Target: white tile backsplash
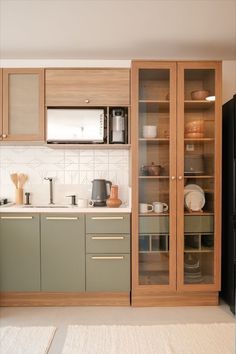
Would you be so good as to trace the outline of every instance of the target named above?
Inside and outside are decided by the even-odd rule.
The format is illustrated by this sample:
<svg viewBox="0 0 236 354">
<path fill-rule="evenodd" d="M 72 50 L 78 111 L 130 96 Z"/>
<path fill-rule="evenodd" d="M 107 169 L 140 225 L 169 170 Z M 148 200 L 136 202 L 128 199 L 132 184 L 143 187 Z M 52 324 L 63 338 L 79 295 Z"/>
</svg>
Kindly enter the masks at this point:
<svg viewBox="0 0 236 354">
<path fill-rule="evenodd" d="M 56 203 L 69 203 L 69 199 L 65 195 L 75 194 L 79 197 L 84 198 L 90 198 L 91 194 L 92 185 L 91 181 L 96 178 L 102 178 L 110 180 L 114 184 L 119 184 L 119 197 L 124 202 L 128 203 L 129 185 L 129 151 L 124 149 L 115 150 L 109 149 L 104 150 L 94 149 L 55 149 L 46 147 L 28 146 L 0 146 L 0 197 L 6 197 L 13 201 L 15 197 L 15 188 L 10 178 L 10 173 L 24 173 L 28 175 L 29 179 L 25 185 L 24 190 L 31 193 L 31 203 L 48 203 L 49 199 L 49 182 L 44 180 L 44 177 L 54 177 L 54 198 Z"/>
</svg>

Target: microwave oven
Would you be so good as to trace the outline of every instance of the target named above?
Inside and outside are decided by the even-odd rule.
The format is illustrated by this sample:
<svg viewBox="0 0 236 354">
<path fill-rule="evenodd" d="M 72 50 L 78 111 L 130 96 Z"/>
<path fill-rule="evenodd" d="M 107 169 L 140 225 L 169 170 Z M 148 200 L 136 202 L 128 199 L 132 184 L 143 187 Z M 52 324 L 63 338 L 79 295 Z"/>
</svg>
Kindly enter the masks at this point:
<svg viewBox="0 0 236 354">
<path fill-rule="evenodd" d="M 104 127 L 105 113 L 104 109 L 97 109 L 89 108 L 91 109 L 75 108 L 47 108 L 47 118 L 46 135 L 47 143 L 104 143 Z"/>
</svg>

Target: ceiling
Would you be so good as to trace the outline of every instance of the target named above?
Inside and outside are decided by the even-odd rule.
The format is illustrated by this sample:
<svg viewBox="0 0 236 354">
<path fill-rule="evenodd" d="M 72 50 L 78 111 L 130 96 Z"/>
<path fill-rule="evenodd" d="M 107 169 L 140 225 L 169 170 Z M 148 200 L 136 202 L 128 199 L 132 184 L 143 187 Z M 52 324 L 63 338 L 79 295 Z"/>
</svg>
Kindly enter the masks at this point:
<svg viewBox="0 0 236 354">
<path fill-rule="evenodd" d="M 236 60 L 236 0 L 112 0 L 0 0 L 0 59 L 133 59 L 137 58 L 160 59 L 211 59 Z"/>
</svg>

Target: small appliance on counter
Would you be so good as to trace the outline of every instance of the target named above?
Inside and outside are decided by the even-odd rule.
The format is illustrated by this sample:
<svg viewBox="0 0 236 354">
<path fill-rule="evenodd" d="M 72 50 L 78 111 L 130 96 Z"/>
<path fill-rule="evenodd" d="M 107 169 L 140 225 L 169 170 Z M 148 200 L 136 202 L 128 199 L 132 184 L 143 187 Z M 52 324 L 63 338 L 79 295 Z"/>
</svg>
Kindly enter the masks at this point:
<svg viewBox="0 0 236 354">
<path fill-rule="evenodd" d="M 95 207 L 101 207 L 106 206 L 106 202 L 110 195 L 111 186 L 112 184 L 111 182 L 104 179 L 94 179 L 92 182 L 92 192 L 91 201 L 90 205 L 93 205 Z"/>
<path fill-rule="evenodd" d="M 0 207 L 5 207 L 13 205 L 15 203 L 10 202 L 7 198 L 0 198 Z"/>
<path fill-rule="evenodd" d="M 124 108 L 114 108 L 113 110 L 112 108 L 111 118 L 110 122 L 111 122 L 111 130 L 110 142 L 113 143 L 119 143 L 123 144 L 126 143 L 126 132 L 127 118 L 126 113 Z"/>
</svg>

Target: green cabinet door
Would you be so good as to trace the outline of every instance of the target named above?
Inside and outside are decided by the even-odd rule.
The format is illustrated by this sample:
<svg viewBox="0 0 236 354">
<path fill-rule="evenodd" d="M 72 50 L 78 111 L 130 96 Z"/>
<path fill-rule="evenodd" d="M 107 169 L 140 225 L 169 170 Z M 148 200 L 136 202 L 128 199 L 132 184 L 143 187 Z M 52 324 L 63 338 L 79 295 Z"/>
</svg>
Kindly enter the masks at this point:
<svg viewBox="0 0 236 354">
<path fill-rule="evenodd" d="M 85 291 L 85 222 L 84 215 L 80 214 L 58 214 L 56 215 L 48 214 L 46 215 L 41 215 L 41 290 L 47 292 L 47 291 L 56 292 L 74 292 Z"/>
<path fill-rule="evenodd" d="M 31 215 L 27 214 L 1 214 L 0 217 L 0 291 L 13 292 L 23 292 L 40 291 L 40 232 L 39 215 L 35 214 Z"/>
</svg>

